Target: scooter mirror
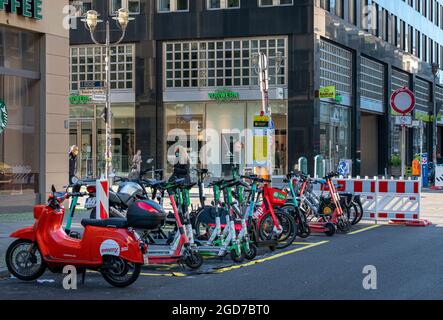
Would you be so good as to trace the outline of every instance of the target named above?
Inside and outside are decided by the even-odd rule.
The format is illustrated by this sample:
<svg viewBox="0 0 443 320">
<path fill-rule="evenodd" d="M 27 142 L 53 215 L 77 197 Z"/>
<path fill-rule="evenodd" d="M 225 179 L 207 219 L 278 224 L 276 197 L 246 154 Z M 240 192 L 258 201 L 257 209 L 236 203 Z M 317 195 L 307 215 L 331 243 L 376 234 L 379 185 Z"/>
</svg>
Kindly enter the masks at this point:
<svg viewBox="0 0 443 320">
<path fill-rule="evenodd" d="M 51 188 L 51 192 L 54 193 L 56 192 L 56 189 L 54 185 L 52 185 Z"/>
<path fill-rule="evenodd" d="M 79 180 L 78 178 L 74 176 L 74 178 L 73 176 L 71 180 L 72 184 L 76 184 L 80 181 Z"/>
</svg>

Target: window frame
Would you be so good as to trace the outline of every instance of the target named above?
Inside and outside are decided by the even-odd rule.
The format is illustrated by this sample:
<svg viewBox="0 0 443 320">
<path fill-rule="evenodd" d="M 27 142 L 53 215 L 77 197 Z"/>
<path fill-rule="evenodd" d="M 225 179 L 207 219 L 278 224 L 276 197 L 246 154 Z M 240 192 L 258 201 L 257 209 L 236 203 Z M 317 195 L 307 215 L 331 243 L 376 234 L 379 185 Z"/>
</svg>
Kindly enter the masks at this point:
<svg viewBox="0 0 443 320">
<path fill-rule="evenodd" d="M 159 10 L 160 6 L 160 1 L 162 0 L 157 0 L 156 3 L 156 13 L 162 14 L 173 13 L 177 13 L 190 12 L 190 2 L 189 0 L 185 0 L 187 1 L 187 10 L 177 10 L 177 0 L 170 0 L 170 10 L 168 11 L 161 11 Z"/>
<path fill-rule="evenodd" d="M 280 6 L 293 6 L 294 4 L 294 0 L 291 0 L 291 3 L 289 4 L 281 4 L 281 0 L 272 0 L 272 5 L 263 5 L 262 2 L 264 0 L 258 0 L 258 7 L 262 8 L 266 8 Z"/>
<path fill-rule="evenodd" d="M 138 1 L 139 4 L 138 9 L 139 7 L 138 12 L 129 12 L 130 15 L 140 15 L 141 11 L 141 0 L 131 0 L 132 1 Z M 114 0 L 109 0 L 109 11 L 110 16 L 116 16 L 117 11 L 112 11 L 112 1 Z M 125 8 L 129 10 L 129 2 L 130 0 L 121 0 L 122 2 L 122 8 Z"/>
<path fill-rule="evenodd" d="M 218 8 L 210 8 L 210 4 L 209 6 L 211 0 L 206 0 L 206 8 L 208 11 L 221 10 L 233 10 L 240 9 L 241 7 L 241 0 L 238 0 L 238 6 L 236 7 L 228 7 L 228 1 L 230 0 L 220 0 L 220 7 Z"/>
</svg>

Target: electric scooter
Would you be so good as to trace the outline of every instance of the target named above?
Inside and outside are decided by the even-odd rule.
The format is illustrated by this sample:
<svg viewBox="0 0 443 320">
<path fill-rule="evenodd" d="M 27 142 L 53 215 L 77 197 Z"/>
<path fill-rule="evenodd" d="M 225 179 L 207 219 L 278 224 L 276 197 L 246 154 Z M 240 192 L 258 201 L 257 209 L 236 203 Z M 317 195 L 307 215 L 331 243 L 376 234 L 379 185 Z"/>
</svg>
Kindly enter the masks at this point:
<svg viewBox="0 0 443 320">
<path fill-rule="evenodd" d="M 150 264 L 164 264 L 177 263 L 181 264 L 183 262 L 192 269 L 197 269 L 203 264 L 203 259 L 199 252 L 198 252 L 192 247 L 184 225 L 183 226 L 184 217 L 180 213 L 175 197 L 178 193 L 178 189 L 184 186 L 185 179 L 177 179 L 171 182 L 159 181 L 155 183 L 150 183 L 158 190 L 163 190 L 167 191 L 172 206 L 178 232 L 175 232 L 175 236 L 170 246 L 168 243 L 160 244 L 156 242 L 148 247 L 147 257 Z M 161 206 L 153 201 L 149 200 L 149 204 L 151 208 L 157 205 L 158 207 L 156 211 L 162 210 Z M 128 211 L 128 220 L 131 219 L 130 211 L 131 206 Z"/>
<path fill-rule="evenodd" d="M 78 193 L 57 194 L 53 186 L 52 192 L 47 205 L 39 205 L 34 207 L 35 225 L 14 231 L 10 236 L 18 239 L 9 246 L 6 253 L 6 262 L 8 269 L 16 278 L 26 281 L 34 280 L 42 276 L 47 268 L 53 272 L 61 272 L 66 265 L 72 265 L 84 273 L 86 269 L 98 270 L 107 282 L 116 287 L 125 287 L 130 285 L 138 279 L 142 266 L 145 262 L 144 255 L 147 251 L 147 246 L 127 222 L 122 219 L 92 220 L 87 219 L 81 220 L 85 230 L 82 239 L 76 239 L 69 236 L 62 227 L 64 212 L 63 201 L 70 197 L 84 196 Z"/>
<path fill-rule="evenodd" d="M 229 215 L 239 209 L 237 208 L 232 198 L 232 191 L 235 181 L 228 183 L 222 179 L 221 181 L 210 183 L 214 191 L 214 201 L 216 213 L 215 222 L 215 228 L 211 231 L 208 241 L 200 240 L 194 240 L 192 233 L 192 226 L 190 226 L 191 230 L 190 242 L 198 244 L 196 248 L 202 255 L 209 256 L 216 256 L 223 257 L 230 253 L 232 260 L 236 262 L 241 262 L 244 258 L 251 260 L 255 258 L 257 250 L 254 244 L 250 243 L 247 234 L 246 223 L 243 219 L 241 226 L 245 228 L 241 230 L 237 236 L 237 228 L 238 224 L 235 224 L 235 218 Z M 220 196 L 220 190 L 223 190 L 226 208 L 226 225 L 222 228 L 220 216 L 220 209 L 221 205 Z M 185 202 L 189 193 L 185 191 Z"/>
</svg>

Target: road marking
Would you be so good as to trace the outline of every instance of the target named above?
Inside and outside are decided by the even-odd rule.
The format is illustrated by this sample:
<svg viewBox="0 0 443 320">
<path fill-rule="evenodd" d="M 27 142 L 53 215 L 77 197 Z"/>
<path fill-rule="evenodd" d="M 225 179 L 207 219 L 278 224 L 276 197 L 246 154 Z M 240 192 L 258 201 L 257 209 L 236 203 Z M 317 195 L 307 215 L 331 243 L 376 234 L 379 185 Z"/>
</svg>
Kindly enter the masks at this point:
<svg viewBox="0 0 443 320">
<path fill-rule="evenodd" d="M 300 245 L 314 245 L 318 243 L 319 242 L 294 242 L 291 244 Z"/>
<path fill-rule="evenodd" d="M 371 226 L 361 229 L 348 233 L 348 235 L 352 235 L 360 233 L 366 231 L 376 228 L 381 227 L 381 225 L 374 225 L 372 226 Z"/>
<path fill-rule="evenodd" d="M 321 241 L 321 242 L 309 244 L 310 245 L 305 245 L 304 247 L 291 250 L 287 251 L 277 254 L 264 258 L 256 260 L 246 263 L 232 266 L 220 269 L 214 271 L 214 273 L 222 273 L 233 270 L 257 264 L 272 260 L 291 254 L 311 248 L 317 246 L 328 243 L 330 241 Z"/>
<path fill-rule="evenodd" d="M 183 273 L 173 272 L 175 273 L 162 273 L 164 274 L 157 273 L 159 274 L 153 273 L 140 273 L 141 276 L 148 276 L 171 277 L 184 277 L 189 276 Z"/>
</svg>

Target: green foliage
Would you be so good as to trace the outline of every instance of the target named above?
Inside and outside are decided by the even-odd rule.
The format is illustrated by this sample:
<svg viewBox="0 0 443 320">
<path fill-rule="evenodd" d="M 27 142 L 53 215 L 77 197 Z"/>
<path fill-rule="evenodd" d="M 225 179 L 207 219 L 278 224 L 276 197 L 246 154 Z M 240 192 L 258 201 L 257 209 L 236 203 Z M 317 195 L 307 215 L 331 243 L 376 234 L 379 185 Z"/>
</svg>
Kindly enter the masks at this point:
<svg viewBox="0 0 443 320">
<path fill-rule="evenodd" d="M 397 167 L 401 165 L 401 159 L 399 155 L 395 154 L 394 153 L 391 157 L 391 165 L 395 167 Z"/>
</svg>

